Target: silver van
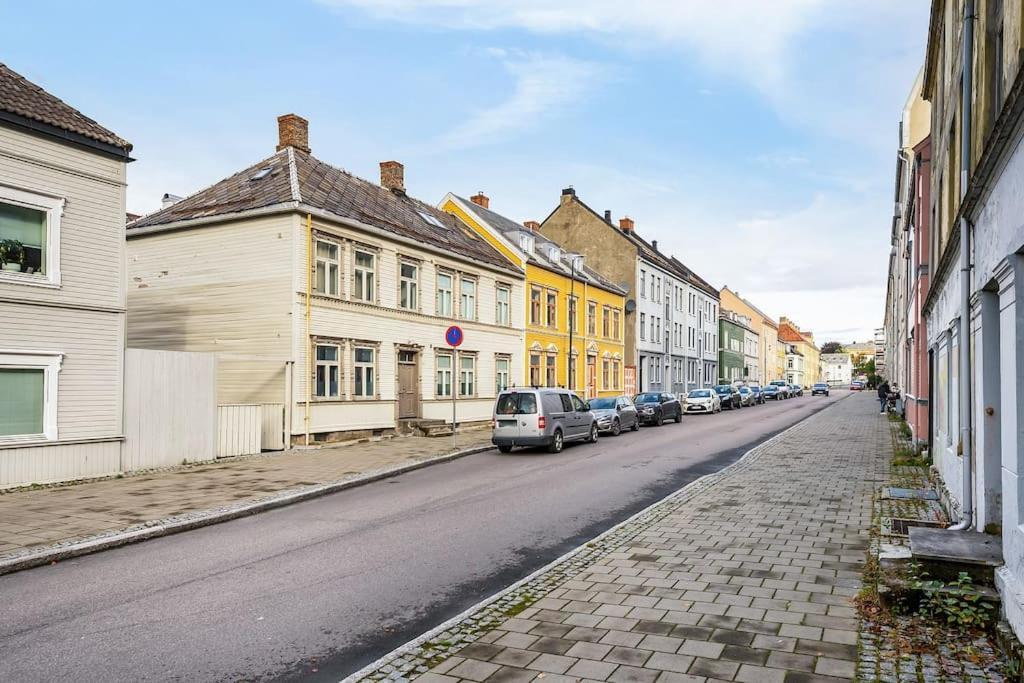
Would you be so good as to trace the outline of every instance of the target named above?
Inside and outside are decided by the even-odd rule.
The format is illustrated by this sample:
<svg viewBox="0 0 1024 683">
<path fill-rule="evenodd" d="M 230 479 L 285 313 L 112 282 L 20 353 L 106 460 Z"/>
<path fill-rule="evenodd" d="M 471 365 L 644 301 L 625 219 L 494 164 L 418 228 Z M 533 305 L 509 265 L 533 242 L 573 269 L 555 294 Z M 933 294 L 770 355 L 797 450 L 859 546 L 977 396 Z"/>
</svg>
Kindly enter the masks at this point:
<svg viewBox="0 0 1024 683">
<path fill-rule="evenodd" d="M 509 453 L 514 446 L 545 446 L 550 453 L 557 453 L 561 451 L 565 442 L 576 441 L 596 442 L 598 438 L 598 423 L 587 402 L 568 390 L 559 388 L 516 388 L 501 392 L 497 398 L 494 411 L 492 441 L 502 453 Z"/>
</svg>

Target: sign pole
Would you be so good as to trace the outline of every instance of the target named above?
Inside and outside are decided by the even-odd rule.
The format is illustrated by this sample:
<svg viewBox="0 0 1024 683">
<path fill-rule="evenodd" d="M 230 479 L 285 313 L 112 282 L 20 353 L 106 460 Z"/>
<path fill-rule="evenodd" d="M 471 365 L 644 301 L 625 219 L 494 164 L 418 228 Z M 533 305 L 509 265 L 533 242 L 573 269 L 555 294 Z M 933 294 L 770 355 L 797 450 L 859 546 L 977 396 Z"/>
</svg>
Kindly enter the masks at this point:
<svg viewBox="0 0 1024 683">
<path fill-rule="evenodd" d="M 463 331 L 460 327 L 453 325 L 448 328 L 445 333 L 445 342 L 452 350 L 451 384 L 452 402 L 452 445 L 454 450 L 457 444 L 456 435 L 457 413 L 456 406 L 459 376 L 458 352 L 458 348 L 462 343 L 464 339 Z"/>
</svg>

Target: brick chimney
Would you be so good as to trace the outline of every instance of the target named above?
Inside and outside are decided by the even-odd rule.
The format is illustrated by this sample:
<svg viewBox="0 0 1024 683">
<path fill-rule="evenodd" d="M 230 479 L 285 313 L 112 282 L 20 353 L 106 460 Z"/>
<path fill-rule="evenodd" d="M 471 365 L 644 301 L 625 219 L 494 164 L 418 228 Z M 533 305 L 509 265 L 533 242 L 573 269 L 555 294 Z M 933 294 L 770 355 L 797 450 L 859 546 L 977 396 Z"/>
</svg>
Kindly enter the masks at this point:
<svg viewBox="0 0 1024 683">
<path fill-rule="evenodd" d="M 523 223 L 524 226 L 533 232 L 539 232 L 540 224 L 536 221 L 529 220 Z"/>
<path fill-rule="evenodd" d="M 380 182 L 381 186 L 388 189 L 397 194 L 405 194 L 404 177 L 404 167 L 400 162 L 394 161 L 384 161 L 380 163 Z"/>
<path fill-rule="evenodd" d="M 619 226 L 622 231 L 628 233 L 633 233 L 635 229 L 635 224 L 633 220 L 627 216 L 625 216 L 619 219 Z"/>
<path fill-rule="evenodd" d="M 478 193 L 470 198 L 473 203 L 483 208 L 488 209 L 489 207 L 489 199 L 482 191 L 478 191 Z"/>
<path fill-rule="evenodd" d="M 560 201 L 561 204 L 566 204 L 570 203 L 575 196 L 575 190 L 571 187 L 562 190 Z"/>
<path fill-rule="evenodd" d="M 308 142 L 308 121 L 294 113 L 278 116 L 279 141 L 277 151 L 290 147 L 309 153 L 310 149 Z"/>
</svg>

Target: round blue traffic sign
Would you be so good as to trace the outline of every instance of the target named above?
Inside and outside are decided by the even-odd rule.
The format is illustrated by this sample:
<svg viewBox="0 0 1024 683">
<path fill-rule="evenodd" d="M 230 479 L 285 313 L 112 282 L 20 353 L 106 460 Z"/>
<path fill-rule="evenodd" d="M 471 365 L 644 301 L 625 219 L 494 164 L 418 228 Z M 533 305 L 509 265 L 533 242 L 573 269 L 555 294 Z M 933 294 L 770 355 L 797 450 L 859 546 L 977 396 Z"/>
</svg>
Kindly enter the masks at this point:
<svg viewBox="0 0 1024 683">
<path fill-rule="evenodd" d="M 457 347 L 461 345 L 464 339 L 463 330 L 459 327 L 454 325 L 447 328 L 445 335 L 445 340 L 448 345 L 452 347 Z"/>
</svg>

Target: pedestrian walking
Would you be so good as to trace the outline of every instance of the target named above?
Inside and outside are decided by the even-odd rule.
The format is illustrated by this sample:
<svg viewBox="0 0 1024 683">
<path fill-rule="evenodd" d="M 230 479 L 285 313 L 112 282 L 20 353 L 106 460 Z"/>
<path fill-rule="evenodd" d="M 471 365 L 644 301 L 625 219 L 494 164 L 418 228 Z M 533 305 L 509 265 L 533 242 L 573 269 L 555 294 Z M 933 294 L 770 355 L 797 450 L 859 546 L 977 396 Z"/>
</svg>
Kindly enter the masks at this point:
<svg viewBox="0 0 1024 683">
<path fill-rule="evenodd" d="M 886 410 L 890 389 L 890 385 L 886 380 L 882 379 L 877 389 L 877 393 L 880 404 L 880 414 L 884 414 Z"/>
</svg>

